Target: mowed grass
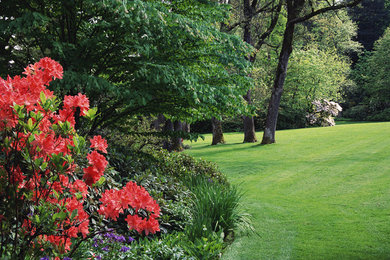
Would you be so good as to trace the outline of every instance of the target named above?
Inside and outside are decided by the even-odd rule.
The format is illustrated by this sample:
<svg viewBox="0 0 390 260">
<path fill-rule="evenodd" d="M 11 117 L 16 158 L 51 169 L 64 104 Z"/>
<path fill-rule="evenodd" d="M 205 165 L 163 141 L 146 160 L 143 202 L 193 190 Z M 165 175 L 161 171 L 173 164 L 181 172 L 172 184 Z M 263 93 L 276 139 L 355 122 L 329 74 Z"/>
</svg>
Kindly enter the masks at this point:
<svg viewBox="0 0 390 260">
<path fill-rule="evenodd" d="M 216 162 L 232 183 L 239 184 L 245 193 L 242 202 L 242 209 L 251 214 L 256 233 L 248 236 L 238 234 L 235 240 L 225 253 L 222 259 L 390 259 L 390 123 L 371 123 L 367 124 L 349 124 L 326 128 L 315 128 L 277 131 L 277 144 L 263 146 L 258 144 L 242 144 L 243 134 L 237 133 L 225 133 L 226 145 L 211 146 L 211 136 L 207 134 L 205 140 L 190 144 L 193 148 L 187 151 L 191 155 Z M 257 137 L 261 139 L 263 133 L 257 133 Z"/>
</svg>

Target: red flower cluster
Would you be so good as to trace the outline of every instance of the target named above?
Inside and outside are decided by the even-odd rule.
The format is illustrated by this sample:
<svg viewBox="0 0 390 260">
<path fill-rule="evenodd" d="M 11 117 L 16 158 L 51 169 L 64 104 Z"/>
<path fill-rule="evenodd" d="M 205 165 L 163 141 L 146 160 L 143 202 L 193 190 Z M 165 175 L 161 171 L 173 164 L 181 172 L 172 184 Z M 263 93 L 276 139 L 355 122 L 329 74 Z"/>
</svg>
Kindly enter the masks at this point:
<svg viewBox="0 0 390 260">
<path fill-rule="evenodd" d="M 136 215 L 128 215 L 126 220 L 130 229 L 136 229 L 140 233 L 145 230 L 146 235 L 160 230 L 156 218 L 158 218 L 160 214 L 160 209 L 155 200 L 153 200 L 144 188 L 137 185 L 133 182 L 129 182 L 122 190 L 109 190 L 102 194 L 101 200 L 102 204 L 98 212 L 108 218 L 116 220 L 120 213 L 122 213 L 131 206 L 135 211 L 144 210 L 148 211 L 150 214 L 148 219 L 143 219 Z"/>
<path fill-rule="evenodd" d="M 24 73 L 26 77 L 22 78 L 19 76 L 12 78 L 8 77 L 7 80 L 0 78 L 0 129 L 15 127 L 18 122 L 18 115 L 13 112 L 13 105 L 16 104 L 26 106 L 28 112 L 35 110 L 39 108 L 40 95 L 42 91 L 46 97 L 52 97 L 53 93 L 46 88 L 46 87 L 53 78 L 62 78 L 63 70 L 60 64 L 48 58 L 43 58 L 37 63 L 30 65 L 26 68 Z"/>
<path fill-rule="evenodd" d="M 93 153 L 88 154 L 88 156 L 87 156 L 90 166 L 84 169 L 83 170 L 85 174 L 84 173 L 83 180 L 84 178 L 86 184 L 90 186 L 95 183 L 100 179 L 103 174 L 108 162 L 106 160 L 104 156 L 100 154 L 96 151 L 91 152 Z"/>
<path fill-rule="evenodd" d="M 99 135 L 98 135 L 96 136 L 95 136 L 91 139 L 90 140 L 91 145 L 90 147 L 95 149 L 104 153 L 107 153 L 107 150 L 106 150 L 108 146 L 107 143 L 108 142 Z"/>
<path fill-rule="evenodd" d="M 84 201 L 88 195 L 88 187 L 96 183 L 103 175 L 108 163 L 103 153 L 107 154 L 107 142 L 100 136 L 95 136 L 90 140 L 92 151 L 87 155 L 88 167 L 82 169 L 83 173 L 82 179 L 76 169 L 80 168 L 75 162 L 73 158 L 80 149 L 76 149 L 78 136 L 74 128 L 75 124 L 74 114 L 79 107 L 81 116 L 87 115 L 89 108 L 89 100 L 85 95 L 65 96 L 62 109 L 58 110 L 58 105 L 52 92 L 46 88 L 52 79 L 62 78 L 63 71 L 61 65 L 49 58 L 43 58 L 37 63 L 28 66 L 24 72 L 27 77 L 0 78 L 0 133 L 2 137 L 0 163 L 0 203 L 12 204 L 16 201 L 24 201 L 26 210 L 33 205 L 38 206 L 43 201 L 53 206 L 53 218 L 56 231 L 52 234 L 40 233 L 37 221 L 33 216 L 23 216 L 21 233 L 36 237 L 33 242 L 35 246 L 41 245 L 42 240 L 51 242 L 59 251 L 64 252 L 70 249 L 71 243 L 71 238 L 77 238 L 80 233 L 84 238 L 89 232 L 89 216 L 83 208 Z M 108 219 L 117 220 L 118 216 L 131 206 L 136 213 L 142 210 L 148 213 L 148 218 L 142 218 L 137 215 L 129 215 L 126 220 L 130 228 L 139 232 L 154 233 L 160 229 L 157 220 L 160 214 L 160 208 L 144 188 L 138 186 L 130 181 L 122 190 L 108 190 L 103 193 L 100 200 L 102 204 L 97 212 Z M 12 212 L 3 212 L 4 208 L 0 207 L 0 222 L 13 220 Z M 11 188 L 17 192 L 12 194 L 3 193 Z M 41 213 L 36 209 L 33 215 Z M 67 217 L 55 217 L 61 214 Z"/>
</svg>

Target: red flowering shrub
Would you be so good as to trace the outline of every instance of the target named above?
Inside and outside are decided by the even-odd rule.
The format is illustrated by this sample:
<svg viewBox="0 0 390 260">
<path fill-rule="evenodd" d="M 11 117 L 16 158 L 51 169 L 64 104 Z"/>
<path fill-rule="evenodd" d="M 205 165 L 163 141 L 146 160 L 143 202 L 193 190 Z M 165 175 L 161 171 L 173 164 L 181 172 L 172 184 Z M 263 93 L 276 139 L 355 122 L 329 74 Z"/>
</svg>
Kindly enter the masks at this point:
<svg viewBox="0 0 390 260">
<path fill-rule="evenodd" d="M 50 90 L 46 88 L 52 79 L 62 78 L 63 71 L 61 65 L 49 58 L 43 58 L 39 62 L 29 66 L 24 71 L 25 77 L 18 76 L 5 80 L 0 78 L 0 229 L 0 257 L 9 256 L 22 259 L 27 255 L 37 257 L 43 250 L 51 250 L 52 254 L 60 256 L 68 252 L 75 240 L 85 238 L 89 233 L 89 215 L 84 209 L 84 201 L 87 197 L 90 189 L 98 182 L 103 175 L 108 162 L 103 154 L 107 153 L 107 142 L 100 135 L 90 139 L 90 148 L 86 147 L 84 138 L 78 135 L 75 130 L 75 111 L 80 108 L 80 116 L 93 117 L 93 110 L 89 110 L 89 100 L 85 95 L 65 96 L 62 109 L 59 109 L 60 103 Z M 157 220 L 161 209 L 144 188 L 138 186 L 130 181 L 122 190 L 107 190 L 101 195 L 99 214 L 104 218 L 114 220 L 122 213 L 130 212 L 126 219 L 129 228 L 148 234 L 160 230 Z M 88 152 L 86 165 L 76 164 L 75 159 Z M 141 212 L 148 217 L 142 218 L 136 214 Z"/>
</svg>

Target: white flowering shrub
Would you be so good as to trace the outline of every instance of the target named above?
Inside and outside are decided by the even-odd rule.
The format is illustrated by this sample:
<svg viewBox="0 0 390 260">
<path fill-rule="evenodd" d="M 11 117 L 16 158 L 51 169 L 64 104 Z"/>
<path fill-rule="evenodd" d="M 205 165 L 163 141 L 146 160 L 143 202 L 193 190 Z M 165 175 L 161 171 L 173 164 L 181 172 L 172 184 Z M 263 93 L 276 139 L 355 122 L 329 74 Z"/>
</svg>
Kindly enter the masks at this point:
<svg viewBox="0 0 390 260">
<path fill-rule="evenodd" d="M 322 100 L 316 100 L 312 102 L 313 106 L 313 112 L 307 115 L 306 117 L 309 125 L 324 126 L 334 126 L 335 124 L 334 117 L 338 115 L 342 110 L 342 108 L 338 103 L 324 99 Z"/>
</svg>

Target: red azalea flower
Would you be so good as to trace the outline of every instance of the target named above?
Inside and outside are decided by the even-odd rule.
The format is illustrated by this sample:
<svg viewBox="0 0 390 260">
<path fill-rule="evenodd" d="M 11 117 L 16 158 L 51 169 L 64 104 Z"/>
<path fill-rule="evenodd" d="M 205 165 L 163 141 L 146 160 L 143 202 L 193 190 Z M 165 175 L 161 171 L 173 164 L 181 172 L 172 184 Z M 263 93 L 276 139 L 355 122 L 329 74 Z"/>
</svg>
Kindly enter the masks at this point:
<svg viewBox="0 0 390 260">
<path fill-rule="evenodd" d="M 87 158 L 89 162 L 91 165 L 96 167 L 99 171 L 103 172 L 105 169 L 108 163 L 105 157 L 96 151 L 92 151 L 91 153 L 87 155 Z"/>
<path fill-rule="evenodd" d="M 89 102 L 88 98 L 84 95 L 80 93 L 76 96 L 65 96 L 64 99 L 64 108 L 67 109 L 72 109 L 72 110 L 78 107 L 80 108 L 80 116 L 84 116 L 89 109 Z"/>
<path fill-rule="evenodd" d="M 98 181 L 103 174 L 103 172 L 99 171 L 96 167 L 92 166 L 90 166 L 84 169 L 83 168 L 84 173 L 83 178 L 85 181 L 86 185 L 91 186 Z"/>
<path fill-rule="evenodd" d="M 90 139 L 91 145 L 91 146 L 89 147 L 94 148 L 104 153 L 107 153 L 107 150 L 106 150 L 108 146 L 107 143 L 108 142 L 99 135 L 96 136 L 94 136 L 93 139 Z"/>
</svg>

